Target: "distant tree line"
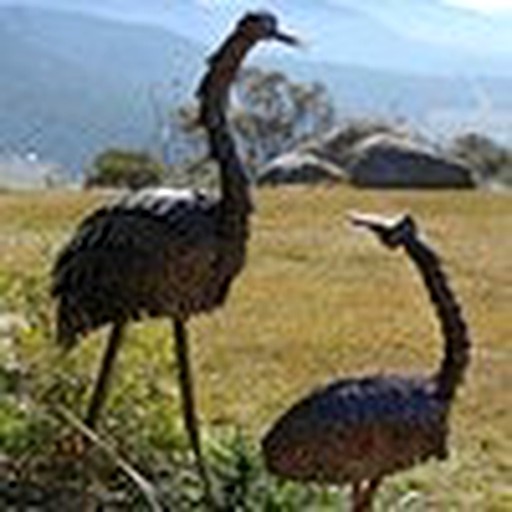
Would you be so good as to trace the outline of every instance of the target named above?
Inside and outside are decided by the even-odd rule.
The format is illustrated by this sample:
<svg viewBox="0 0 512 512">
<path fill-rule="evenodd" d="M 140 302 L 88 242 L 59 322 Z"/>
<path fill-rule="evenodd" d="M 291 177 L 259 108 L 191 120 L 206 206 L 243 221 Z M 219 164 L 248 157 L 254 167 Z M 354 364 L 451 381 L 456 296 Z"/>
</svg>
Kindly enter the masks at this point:
<svg viewBox="0 0 512 512">
<path fill-rule="evenodd" d="M 260 167 L 274 157 L 308 139 L 317 137 L 335 124 L 335 109 L 326 89 L 322 84 L 295 82 L 281 72 L 263 70 L 259 68 L 249 68 L 240 74 L 233 91 L 233 107 L 230 112 L 232 127 L 244 161 L 248 169 L 255 174 Z M 176 107 L 165 119 L 166 126 L 158 126 L 158 132 L 163 135 L 158 142 L 157 155 L 127 149 L 115 148 L 107 149 L 95 158 L 86 178 L 85 186 L 126 187 L 134 188 L 159 184 L 163 181 L 186 181 L 185 174 L 203 182 L 214 174 L 206 161 L 207 150 L 204 130 L 197 124 L 197 102 Z M 172 155 L 172 162 L 168 162 L 168 155 Z"/>
<path fill-rule="evenodd" d="M 304 142 L 316 140 L 336 124 L 336 111 L 326 88 L 320 82 L 306 83 L 294 81 L 282 72 L 249 67 L 242 72 L 234 86 L 232 106 L 229 113 L 232 128 L 246 166 L 256 179 L 258 171 L 270 160 Z M 164 182 L 178 185 L 195 183 L 204 186 L 214 186 L 219 175 L 215 171 L 214 164 L 208 160 L 205 132 L 197 121 L 197 101 L 175 106 L 165 115 L 159 113 L 157 123 L 158 140 L 152 152 L 110 147 L 95 158 L 85 180 L 85 186 L 120 187 L 138 188 L 158 185 Z M 478 182 L 486 184 L 496 182 L 512 185 L 512 150 L 483 135 L 476 133 L 468 133 L 457 136 L 446 145 L 442 151 L 447 157 L 461 161 L 474 170 Z M 348 146 L 374 132 L 395 131 L 398 127 L 380 122 L 354 122 L 345 130 L 343 142 Z"/>
<path fill-rule="evenodd" d="M 100 153 L 93 161 L 92 166 L 92 170 L 86 175 L 84 185 L 86 188 L 95 187 L 126 187 L 134 189 L 158 185 L 162 182 L 165 175 L 165 166 L 148 153 L 129 149 L 111 148 Z"/>
<path fill-rule="evenodd" d="M 487 136 L 476 133 L 468 133 L 455 138 L 449 146 L 448 151 L 450 155 L 463 161 L 473 169 L 481 181 L 485 183 L 495 182 L 512 185 L 512 151 L 511 149 L 499 144 Z"/>
</svg>

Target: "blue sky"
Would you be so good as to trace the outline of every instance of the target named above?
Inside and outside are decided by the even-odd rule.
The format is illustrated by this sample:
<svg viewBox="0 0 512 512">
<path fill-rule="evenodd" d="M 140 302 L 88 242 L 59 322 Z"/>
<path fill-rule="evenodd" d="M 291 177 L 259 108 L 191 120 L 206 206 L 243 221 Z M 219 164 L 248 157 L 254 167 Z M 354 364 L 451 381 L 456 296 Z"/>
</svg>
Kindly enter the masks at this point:
<svg viewBox="0 0 512 512">
<path fill-rule="evenodd" d="M 444 0 L 442 3 L 475 11 L 487 14 L 501 14 L 508 11 L 512 13 L 512 0 Z M 238 6 L 255 5 L 256 2 L 249 0 L 194 0 L 205 6 L 217 6 L 221 4 L 227 5 L 228 4 L 237 4 Z M 346 5 L 351 4 L 346 0 L 330 0 L 331 2 Z M 425 0 L 424 3 L 431 3 L 436 2 L 436 0 Z M 385 5 L 391 3 L 384 0 L 380 2 Z M 407 0 L 403 0 L 404 7 L 408 2 Z M 366 3 L 363 1 L 359 3 Z"/>
<path fill-rule="evenodd" d="M 487 53 L 512 53 L 512 0 L 322 0 L 189 0 L 198 4 L 207 9 L 226 10 L 232 13 L 254 6 L 275 7 L 286 14 L 286 19 L 293 21 L 300 17 L 309 19 L 311 26 L 326 27 L 321 23 L 329 20 L 322 16 L 328 9 L 342 8 L 360 11 L 373 19 L 382 23 L 399 34 L 405 34 L 411 38 L 436 44 L 443 43 L 485 55 Z M 336 24 L 343 14 L 340 10 L 339 16 L 331 17 L 332 25 Z M 321 37 L 322 30 L 317 29 L 318 37 Z"/>
<path fill-rule="evenodd" d="M 457 6 L 466 8 L 487 13 L 502 13 L 505 11 L 512 11 L 512 0 L 450 0 L 446 2 L 448 3 Z"/>
<path fill-rule="evenodd" d="M 454 52 L 452 61 L 471 63 L 473 59 L 482 61 L 489 60 L 494 72 L 510 74 L 512 59 L 512 0 L 144 0 L 4 0 L 0 0 L 0 4 L 32 4 L 90 12 L 122 20 L 158 24 L 209 46 L 216 41 L 220 32 L 225 31 L 244 10 L 265 7 L 280 13 L 287 26 L 294 27 L 311 45 L 309 57 L 319 60 L 338 61 L 349 58 L 364 65 L 389 58 L 391 52 L 395 55 L 398 67 L 419 68 L 418 60 L 425 56 L 426 46 L 430 46 L 428 53 L 438 53 L 446 68 L 450 70 L 449 53 Z"/>
</svg>

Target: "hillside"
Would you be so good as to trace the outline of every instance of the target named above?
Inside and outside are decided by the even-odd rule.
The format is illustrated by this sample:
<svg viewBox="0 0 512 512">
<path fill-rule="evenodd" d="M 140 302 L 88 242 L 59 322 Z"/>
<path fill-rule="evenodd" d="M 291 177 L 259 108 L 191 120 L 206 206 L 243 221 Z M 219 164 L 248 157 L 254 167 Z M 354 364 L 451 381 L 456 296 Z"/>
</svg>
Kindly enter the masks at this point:
<svg viewBox="0 0 512 512">
<path fill-rule="evenodd" d="M 0 117 L 0 148 L 23 153 L 33 149 L 46 158 L 60 162 L 77 171 L 90 155 L 107 144 L 148 145 L 154 133 L 154 123 L 150 106 L 150 90 L 157 87 L 159 95 L 166 91 L 166 84 L 170 93 L 182 98 L 199 64 L 201 53 L 191 43 L 159 29 L 119 24 L 75 14 L 66 14 L 36 9 L 0 8 L 0 45 L 3 50 L 0 56 L 0 110 L 6 114 Z"/>
<path fill-rule="evenodd" d="M 141 22 L 165 28 L 201 44 L 212 45 L 217 41 L 217 34 L 239 17 L 244 10 L 265 7 L 279 14 L 285 24 L 300 32 L 311 45 L 306 58 L 311 61 L 327 59 L 331 63 L 347 65 L 362 65 L 380 69 L 452 75 L 456 72 L 486 74 L 510 74 L 512 59 L 512 37 L 510 29 L 511 15 L 490 16 L 453 5 L 447 0 L 365 0 L 361 3 L 350 0 L 293 0 L 267 0 L 256 2 L 249 0 L 226 1 L 222 0 L 148 0 L 143 3 L 135 0 L 16 0 L 17 5 L 37 5 L 49 8 L 69 10 L 105 17 L 118 21 Z M 0 5 L 13 2 L 13 0 L 0 0 Z"/>
<path fill-rule="evenodd" d="M 89 15 L 24 6 L 20 7 L 0 7 L 0 112 L 0 152 L 24 154 L 35 150 L 42 158 L 61 163 L 76 176 L 97 151 L 111 144 L 148 148 L 156 142 L 156 125 L 151 98 L 155 96 L 162 111 L 174 104 L 190 99 L 207 53 L 204 46 L 169 30 L 148 25 L 139 25 L 99 18 Z M 473 126 L 479 126 L 502 139 L 512 140 L 511 123 L 504 123 L 500 113 L 512 108 L 512 78 L 478 78 L 419 74 L 378 69 L 367 66 L 311 60 L 309 52 L 295 53 L 273 47 L 273 52 L 259 51 L 248 62 L 282 69 L 301 81 L 319 80 L 327 85 L 341 114 L 358 115 L 365 114 L 407 119 L 437 135 Z"/>
</svg>

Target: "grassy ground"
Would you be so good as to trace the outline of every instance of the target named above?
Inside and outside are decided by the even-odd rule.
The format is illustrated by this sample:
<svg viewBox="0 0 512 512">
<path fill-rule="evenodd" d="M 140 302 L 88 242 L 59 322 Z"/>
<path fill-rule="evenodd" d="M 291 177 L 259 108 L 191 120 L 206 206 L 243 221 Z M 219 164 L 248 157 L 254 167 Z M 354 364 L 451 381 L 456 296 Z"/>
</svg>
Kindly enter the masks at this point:
<svg viewBox="0 0 512 512">
<path fill-rule="evenodd" d="M 344 217 L 347 210 L 377 211 L 381 213 L 412 212 L 441 253 L 471 324 L 475 344 L 471 369 L 453 415 L 452 453 L 449 462 L 432 463 L 391 479 L 382 510 L 453 510 L 512 511 L 512 326 L 510 305 L 512 301 L 512 196 L 477 192 L 360 192 L 341 187 L 308 189 L 297 187 L 256 192 L 257 207 L 247 268 L 234 288 L 227 306 L 213 315 L 194 320 L 192 328 L 199 406 L 207 425 L 240 425 L 250 439 L 257 439 L 278 412 L 313 387 L 341 375 L 383 371 L 427 371 L 435 367 L 441 349 L 437 328 L 420 283 L 403 255 L 385 252 L 373 239 L 348 227 Z M 26 325 L 17 350 L 20 359 L 29 361 L 34 380 L 40 384 L 45 374 L 54 371 L 48 332 L 39 327 L 52 316 L 45 292 L 47 272 L 57 250 L 81 215 L 106 199 L 101 194 L 71 192 L 0 195 L 0 294 L 0 311 L 22 313 L 25 317 L 37 312 L 32 333 Z M 170 372 L 172 357 L 166 322 L 134 327 L 121 361 L 105 427 L 114 434 L 126 416 L 139 418 L 133 429 L 150 442 L 167 435 L 171 399 L 176 395 Z M 100 348 L 99 335 L 73 354 L 62 371 L 88 377 L 94 371 Z M 0 452 L 12 450 L 23 430 L 6 411 L 0 433 Z M 400 494 L 409 502 L 400 504 Z"/>
</svg>

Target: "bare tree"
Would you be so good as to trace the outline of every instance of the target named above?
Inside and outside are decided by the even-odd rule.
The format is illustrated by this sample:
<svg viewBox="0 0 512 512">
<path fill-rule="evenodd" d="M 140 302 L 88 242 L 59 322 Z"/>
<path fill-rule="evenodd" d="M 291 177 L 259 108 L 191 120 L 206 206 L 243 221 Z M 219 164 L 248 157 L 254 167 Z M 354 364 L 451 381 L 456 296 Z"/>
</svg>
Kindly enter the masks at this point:
<svg viewBox="0 0 512 512">
<path fill-rule="evenodd" d="M 324 85 L 314 82 L 310 84 L 293 81 L 282 72 L 252 67 L 242 71 L 234 85 L 234 106 L 230 115 L 235 139 L 239 144 L 241 157 L 248 169 L 254 174 L 267 162 L 278 155 L 291 149 L 301 142 L 318 136 L 324 133 L 334 125 L 336 111 Z M 190 164 L 202 153 L 205 146 L 202 133 L 198 131 L 195 121 L 197 107 L 192 104 L 180 106 L 174 113 L 172 120 L 173 131 L 178 131 L 181 126 L 181 137 L 189 143 L 188 155 L 181 163 Z"/>
</svg>

